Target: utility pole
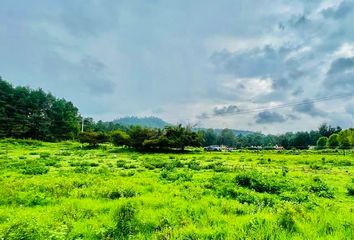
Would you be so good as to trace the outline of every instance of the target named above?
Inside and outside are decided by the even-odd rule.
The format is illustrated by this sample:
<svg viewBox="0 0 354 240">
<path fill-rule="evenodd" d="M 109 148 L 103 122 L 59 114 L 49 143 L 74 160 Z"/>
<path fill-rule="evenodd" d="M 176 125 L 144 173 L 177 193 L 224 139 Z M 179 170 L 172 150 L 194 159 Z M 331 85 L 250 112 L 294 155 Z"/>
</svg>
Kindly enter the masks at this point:
<svg viewBox="0 0 354 240">
<path fill-rule="evenodd" d="M 81 127 L 81 132 L 85 131 L 84 130 L 84 118 L 82 118 Z"/>
</svg>

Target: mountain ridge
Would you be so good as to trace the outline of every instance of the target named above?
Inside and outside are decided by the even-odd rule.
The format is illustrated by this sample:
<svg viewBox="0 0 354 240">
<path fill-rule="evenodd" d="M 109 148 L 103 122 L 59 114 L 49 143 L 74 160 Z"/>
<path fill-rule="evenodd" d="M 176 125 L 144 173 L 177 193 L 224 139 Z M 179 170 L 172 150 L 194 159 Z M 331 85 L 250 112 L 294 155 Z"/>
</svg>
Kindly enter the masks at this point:
<svg viewBox="0 0 354 240">
<path fill-rule="evenodd" d="M 174 124 L 169 123 L 162 119 L 161 118 L 152 116 L 146 117 L 127 116 L 125 117 L 124 117 L 113 120 L 114 123 L 117 123 L 123 126 L 127 126 L 127 127 L 135 125 L 138 125 L 143 127 L 158 128 L 163 128 Z M 235 136 L 242 135 L 248 135 L 256 132 L 246 130 L 230 129 L 235 135 Z M 215 133 L 219 134 L 223 129 L 217 128 L 212 128 L 215 132 Z M 209 128 L 205 128 L 199 127 L 198 128 L 194 128 L 194 130 L 206 130 Z"/>
</svg>

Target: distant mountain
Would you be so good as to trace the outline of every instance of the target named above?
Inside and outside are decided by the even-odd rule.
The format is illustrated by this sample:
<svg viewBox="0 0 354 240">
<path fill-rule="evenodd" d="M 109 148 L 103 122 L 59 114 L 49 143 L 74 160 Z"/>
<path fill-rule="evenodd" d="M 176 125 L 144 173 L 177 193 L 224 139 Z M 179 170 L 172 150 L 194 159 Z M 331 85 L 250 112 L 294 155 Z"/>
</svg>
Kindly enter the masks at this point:
<svg viewBox="0 0 354 240">
<path fill-rule="evenodd" d="M 245 136 L 250 134 L 254 134 L 256 132 L 251 131 L 243 130 L 230 129 L 235 135 L 236 136 L 240 135 Z M 216 134 L 219 135 L 223 129 L 213 129 Z M 195 130 L 207 130 L 207 128 L 198 128 Z"/>
<path fill-rule="evenodd" d="M 113 122 L 116 123 L 120 124 L 124 126 L 129 126 L 138 125 L 143 127 L 156 128 L 164 128 L 165 126 L 172 125 L 159 118 L 155 117 L 136 117 L 132 116 L 130 117 L 125 117 L 114 120 Z"/>
<path fill-rule="evenodd" d="M 172 124 L 169 123 L 165 121 L 160 118 L 151 116 L 152 117 L 139 117 L 131 116 L 129 117 L 125 117 L 114 120 L 113 122 L 125 126 L 131 126 L 138 125 L 143 127 L 156 128 L 163 128 Z M 242 135 L 244 136 L 255 133 L 255 132 L 244 130 L 229 129 L 234 132 L 235 136 Z M 214 129 L 214 130 L 216 134 L 220 134 L 223 129 Z M 207 130 L 207 128 L 194 128 L 195 131 L 200 130 Z"/>
</svg>

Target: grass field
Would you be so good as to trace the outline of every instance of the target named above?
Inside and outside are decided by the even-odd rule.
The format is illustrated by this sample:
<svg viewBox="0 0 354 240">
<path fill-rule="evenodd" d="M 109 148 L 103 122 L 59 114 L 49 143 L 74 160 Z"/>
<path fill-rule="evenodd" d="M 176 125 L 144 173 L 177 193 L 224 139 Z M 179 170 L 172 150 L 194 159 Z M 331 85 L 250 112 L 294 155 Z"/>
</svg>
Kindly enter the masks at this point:
<svg viewBox="0 0 354 240">
<path fill-rule="evenodd" d="M 349 151 L 344 154 L 342 150 L 322 152 L 308 151 L 266 151 L 262 152 L 238 151 L 227 153 L 208 153 L 197 151 L 183 154 L 165 153 L 139 153 L 107 145 L 94 149 L 83 149 L 79 143 L 70 142 L 54 143 L 46 143 L 34 141 L 22 141 L 9 139 L 0 141 L 0 239 L 353 239 L 354 221 L 354 153 Z"/>
</svg>

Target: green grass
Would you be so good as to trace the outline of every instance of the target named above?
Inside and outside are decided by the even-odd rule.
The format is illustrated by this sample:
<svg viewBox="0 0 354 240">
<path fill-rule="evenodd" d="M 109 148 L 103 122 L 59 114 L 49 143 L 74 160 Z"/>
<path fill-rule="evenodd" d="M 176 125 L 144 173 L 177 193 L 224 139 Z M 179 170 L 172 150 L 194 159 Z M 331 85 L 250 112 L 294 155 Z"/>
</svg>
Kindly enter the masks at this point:
<svg viewBox="0 0 354 240">
<path fill-rule="evenodd" d="M 47 143 L 35 141 L 6 139 L 0 141 L 0 239 L 353 239 L 354 217 L 354 184 L 354 153 L 348 150 L 344 156 L 343 151 L 286 151 L 282 152 L 270 151 L 238 151 L 230 153 L 208 153 L 196 151 L 184 154 L 164 153 L 139 153 L 124 149 L 106 145 L 96 149 L 83 149 L 78 142 Z"/>
</svg>

